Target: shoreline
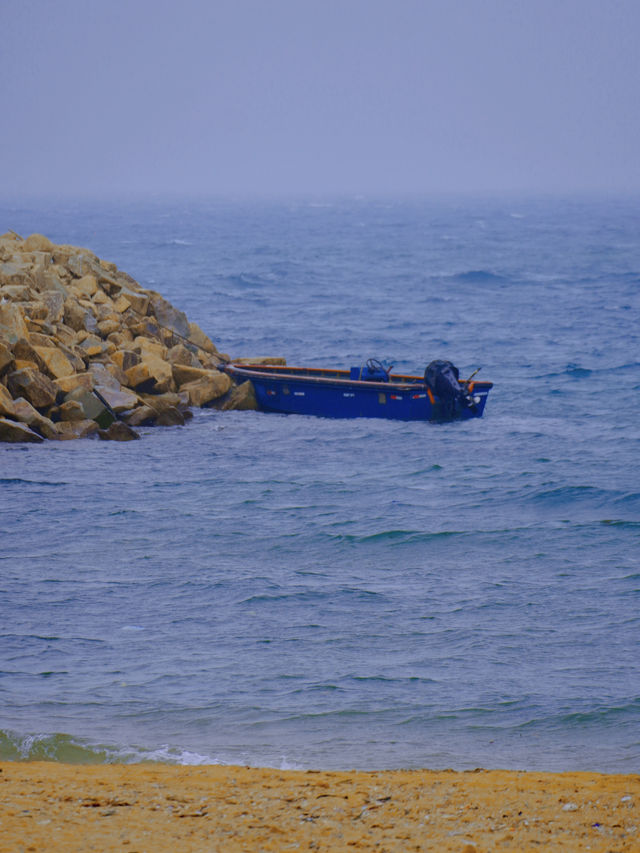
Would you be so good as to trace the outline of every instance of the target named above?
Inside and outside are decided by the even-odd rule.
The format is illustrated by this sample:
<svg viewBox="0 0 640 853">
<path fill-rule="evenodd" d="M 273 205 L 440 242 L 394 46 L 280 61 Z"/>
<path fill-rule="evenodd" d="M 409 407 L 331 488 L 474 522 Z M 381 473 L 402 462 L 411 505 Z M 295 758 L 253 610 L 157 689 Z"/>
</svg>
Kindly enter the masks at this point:
<svg viewBox="0 0 640 853">
<path fill-rule="evenodd" d="M 55 853 L 90 850 L 165 853 L 173 851 L 344 850 L 430 850 L 481 853 L 492 850 L 635 851 L 640 850 L 640 774 L 607 774 L 591 772 L 544 772 L 503 770 L 443 771 L 415 770 L 347 771 L 283 770 L 222 765 L 113 764 L 107 765 L 75 765 L 52 762 L 1 762 L 0 767 L 0 853 L 28 850 Z"/>
</svg>

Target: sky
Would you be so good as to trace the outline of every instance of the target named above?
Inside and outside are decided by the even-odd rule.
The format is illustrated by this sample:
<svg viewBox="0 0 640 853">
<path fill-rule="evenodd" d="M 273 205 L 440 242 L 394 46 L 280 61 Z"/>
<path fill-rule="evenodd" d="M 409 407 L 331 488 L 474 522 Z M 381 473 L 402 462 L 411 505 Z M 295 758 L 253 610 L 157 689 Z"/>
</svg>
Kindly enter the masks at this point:
<svg viewBox="0 0 640 853">
<path fill-rule="evenodd" d="M 0 159 L 3 165 L 0 194 L 183 194 L 264 196 L 360 194 L 637 192 L 640 185 L 640 0 L 0 0 Z"/>
</svg>

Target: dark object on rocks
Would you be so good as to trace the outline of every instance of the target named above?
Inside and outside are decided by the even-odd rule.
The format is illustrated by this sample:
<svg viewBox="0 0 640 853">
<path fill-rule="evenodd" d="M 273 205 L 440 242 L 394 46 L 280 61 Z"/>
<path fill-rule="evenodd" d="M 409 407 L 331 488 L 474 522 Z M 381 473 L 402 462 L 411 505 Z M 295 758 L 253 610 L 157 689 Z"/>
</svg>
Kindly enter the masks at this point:
<svg viewBox="0 0 640 853">
<path fill-rule="evenodd" d="M 129 426 L 121 421 L 115 421 L 105 430 L 98 430 L 99 437 L 103 440 L 126 441 L 139 439 L 140 437 L 138 433 Z"/>
</svg>

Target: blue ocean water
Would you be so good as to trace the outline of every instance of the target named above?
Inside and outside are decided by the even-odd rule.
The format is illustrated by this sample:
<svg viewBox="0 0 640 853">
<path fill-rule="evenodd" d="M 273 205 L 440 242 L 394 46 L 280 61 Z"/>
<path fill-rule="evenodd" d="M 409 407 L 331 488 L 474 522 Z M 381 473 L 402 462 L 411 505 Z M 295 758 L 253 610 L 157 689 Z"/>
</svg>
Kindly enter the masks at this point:
<svg viewBox="0 0 640 853">
<path fill-rule="evenodd" d="M 422 373 L 429 360 L 444 357 L 494 383 L 483 420 L 441 425 L 370 420 L 350 421 L 201 410 L 186 427 L 142 429 L 143 441 L 122 444 L 92 441 L 0 446 L 0 757 L 73 761 L 156 760 L 322 768 L 499 767 L 637 772 L 640 765 L 640 209 L 636 199 L 466 198 L 375 200 L 361 198 L 314 202 L 170 200 L 1 203 L 0 228 L 86 246 L 169 298 L 232 356 L 282 355 L 291 363 L 348 367 L 372 356 L 394 363 L 401 372 Z"/>
</svg>

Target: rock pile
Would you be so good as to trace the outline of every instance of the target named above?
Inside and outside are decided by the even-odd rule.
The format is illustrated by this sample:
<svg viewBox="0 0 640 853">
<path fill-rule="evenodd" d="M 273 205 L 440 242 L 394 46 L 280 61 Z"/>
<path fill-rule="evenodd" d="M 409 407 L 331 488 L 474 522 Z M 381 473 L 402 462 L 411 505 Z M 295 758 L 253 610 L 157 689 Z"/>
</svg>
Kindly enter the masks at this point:
<svg viewBox="0 0 640 853">
<path fill-rule="evenodd" d="M 257 407 L 250 382 L 237 387 L 219 367 L 228 361 L 201 329 L 156 292 L 142 288 L 131 276 L 86 249 L 56 244 L 36 233 L 24 240 L 11 231 L 0 237 L 0 441 L 40 442 L 46 439 L 69 439 L 94 435 L 121 440 L 138 437 L 133 427 L 150 424 L 163 425 L 184 424 L 192 407 L 213 406 L 224 409 Z"/>
</svg>

